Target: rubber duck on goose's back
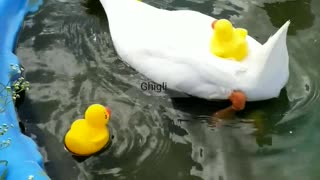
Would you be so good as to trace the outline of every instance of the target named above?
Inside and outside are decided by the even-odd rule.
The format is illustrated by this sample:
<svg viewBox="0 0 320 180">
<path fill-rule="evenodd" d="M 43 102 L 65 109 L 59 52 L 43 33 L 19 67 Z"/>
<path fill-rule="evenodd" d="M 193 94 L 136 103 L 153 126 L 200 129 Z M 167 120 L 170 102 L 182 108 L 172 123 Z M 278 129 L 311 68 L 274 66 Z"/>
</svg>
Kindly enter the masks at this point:
<svg viewBox="0 0 320 180">
<path fill-rule="evenodd" d="M 211 41 L 210 48 L 211 53 L 219 57 L 229 59 L 233 59 L 239 61 L 243 60 L 248 54 L 248 44 L 246 40 L 247 32 L 248 31 L 242 28 L 233 28 L 231 22 L 225 19 L 220 19 L 222 20 L 217 20 L 213 22 L 212 27 L 214 29 L 214 33 Z"/>
</svg>

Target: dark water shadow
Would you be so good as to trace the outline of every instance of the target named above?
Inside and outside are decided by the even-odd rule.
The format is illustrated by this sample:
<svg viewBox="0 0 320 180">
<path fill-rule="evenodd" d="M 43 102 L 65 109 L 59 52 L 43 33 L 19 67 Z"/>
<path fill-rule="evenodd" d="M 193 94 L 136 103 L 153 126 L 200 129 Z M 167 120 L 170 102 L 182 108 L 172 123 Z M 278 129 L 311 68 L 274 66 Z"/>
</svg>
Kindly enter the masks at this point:
<svg viewBox="0 0 320 180">
<path fill-rule="evenodd" d="M 311 8 L 311 0 L 291 0 L 289 1 L 273 3 L 265 3 L 263 8 L 267 13 L 270 18 L 271 23 L 276 27 L 279 28 L 288 20 L 291 20 L 291 24 L 289 29 L 288 32 L 289 35 L 294 35 L 298 32 L 297 31 L 306 29 L 312 27 L 315 19 L 315 15 L 312 13 Z"/>
<path fill-rule="evenodd" d="M 262 147 L 266 145 L 272 146 L 272 136 L 275 132 L 276 124 L 281 121 L 285 114 L 290 108 L 290 103 L 287 96 L 287 92 L 285 89 L 281 91 L 279 98 L 275 98 L 271 100 L 256 102 L 252 102 L 247 104 L 245 111 L 239 113 L 239 117 L 246 119 L 250 119 L 254 120 L 253 124 L 256 129 L 253 135 L 255 136 L 256 142 L 259 147 Z"/>
<path fill-rule="evenodd" d="M 104 21 L 107 20 L 107 16 L 102 5 L 99 0 L 83 0 L 81 3 L 82 6 L 86 8 L 86 13 L 90 14 L 88 15 L 93 15 L 98 17 L 99 19 Z"/>
<path fill-rule="evenodd" d="M 282 119 L 285 114 L 285 112 L 289 110 L 289 101 L 287 97 L 287 91 L 283 89 L 279 97 L 269 100 L 254 102 L 247 102 L 246 107 L 243 111 L 236 113 L 236 119 L 230 121 L 230 123 L 240 123 L 239 119 L 245 121 L 247 120 L 251 122 L 256 130 L 253 135 L 255 136 L 256 141 L 257 145 L 261 147 L 267 145 L 272 145 L 272 135 L 274 132 L 275 125 Z M 197 121 L 197 116 L 204 116 L 211 117 L 215 112 L 219 110 L 227 107 L 232 104 L 228 101 L 209 101 L 190 96 L 191 97 L 175 97 L 171 96 L 172 102 L 174 108 L 183 112 L 190 114 L 194 118 L 190 118 L 190 121 Z M 208 124 L 212 123 L 208 118 Z"/>
</svg>

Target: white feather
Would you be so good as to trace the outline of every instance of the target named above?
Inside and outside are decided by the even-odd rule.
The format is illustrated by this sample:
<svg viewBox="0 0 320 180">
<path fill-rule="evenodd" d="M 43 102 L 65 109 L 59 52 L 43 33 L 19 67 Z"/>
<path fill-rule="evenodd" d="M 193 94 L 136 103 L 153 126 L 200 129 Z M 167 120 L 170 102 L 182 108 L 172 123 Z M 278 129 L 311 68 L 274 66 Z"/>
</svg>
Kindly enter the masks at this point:
<svg viewBox="0 0 320 180">
<path fill-rule="evenodd" d="M 211 24 L 215 19 L 209 16 L 191 10 L 170 11 L 156 8 L 142 2 L 134 0 L 100 0 L 107 14 L 112 39 L 117 52 L 122 60 L 126 62 L 138 71 L 154 81 L 158 83 L 166 82 L 169 88 L 195 96 L 207 99 L 227 99 L 230 94 L 233 90 L 241 90 L 246 94 L 248 101 L 263 100 L 279 96 L 280 91 L 285 85 L 288 79 L 289 74 L 288 65 L 288 54 L 286 44 L 286 35 L 290 22 L 285 23 L 274 36 L 272 36 L 263 46 L 258 42 L 249 36 L 247 38 L 249 49 L 249 53 L 245 60 L 240 62 L 222 59 L 211 54 L 209 50 L 212 33 Z"/>
</svg>

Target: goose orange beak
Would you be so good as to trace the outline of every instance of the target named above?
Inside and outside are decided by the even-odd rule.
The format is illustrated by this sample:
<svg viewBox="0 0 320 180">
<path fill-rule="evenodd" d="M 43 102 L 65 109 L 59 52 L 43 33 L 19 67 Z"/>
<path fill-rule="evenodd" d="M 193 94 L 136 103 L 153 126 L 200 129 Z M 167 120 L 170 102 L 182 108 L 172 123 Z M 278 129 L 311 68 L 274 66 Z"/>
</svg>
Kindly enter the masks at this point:
<svg viewBox="0 0 320 180">
<path fill-rule="evenodd" d="M 240 91 L 235 91 L 230 95 L 229 99 L 232 103 L 232 108 L 237 111 L 240 111 L 244 109 L 245 107 L 246 101 L 246 97 L 244 93 Z"/>
</svg>

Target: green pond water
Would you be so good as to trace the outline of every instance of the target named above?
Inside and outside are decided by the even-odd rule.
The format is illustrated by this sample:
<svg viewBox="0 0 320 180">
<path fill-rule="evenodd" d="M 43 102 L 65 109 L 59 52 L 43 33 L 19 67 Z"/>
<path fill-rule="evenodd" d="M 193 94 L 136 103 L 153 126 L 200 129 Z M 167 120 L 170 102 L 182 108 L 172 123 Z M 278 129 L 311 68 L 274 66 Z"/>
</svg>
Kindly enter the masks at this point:
<svg viewBox="0 0 320 180">
<path fill-rule="evenodd" d="M 81 0 L 44 0 L 44 4 L 36 14 L 28 16 L 20 36 L 17 52 L 26 70 L 26 78 L 31 82 L 31 89 L 18 109 L 21 120 L 25 123 L 27 134 L 35 139 L 45 160 L 45 167 L 50 177 L 55 180 L 121 180 L 125 179 L 134 180 L 268 180 L 320 180 L 320 105 L 319 100 L 320 58 L 320 0 L 154 0 L 144 0 L 147 4 L 166 9 L 191 9 L 219 18 L 229 18 L 236 26 L 247 28 L 251 36 L 263 44 L 287 19 L 291 20 L 287 43 L 290 57 L 290 80 L 279 98 L 263 102 L 249 103 L 245 111 L 239 114 L 233 123 L 226 123 L 218 127 L 211 126 L 209 122 L 211 114 L 229 104 L 222 102 L 210 102 L 193 98 L 174 98 L 169 92 L 159 93 L 141 90 L 140 83 L 149 80 L 128 66 L 119 59 L 114 49 L 109 32 L 107 18 L 98 0 L 85 1 Z M 78 162 L 64 150 L 63 142 L 64 134 L 75 119 L 83 117 L 84 110 L 92 103 L 99 103 L 110 106 L 113 111 L 109 126 L 114 137 L 111 146 L 101 154 L 90 158 L 82 162 Z M 239 119 L 254 119 L 254 124 L 238 123 Z"/>
</svg>

